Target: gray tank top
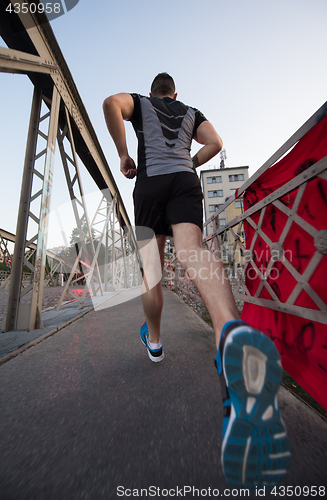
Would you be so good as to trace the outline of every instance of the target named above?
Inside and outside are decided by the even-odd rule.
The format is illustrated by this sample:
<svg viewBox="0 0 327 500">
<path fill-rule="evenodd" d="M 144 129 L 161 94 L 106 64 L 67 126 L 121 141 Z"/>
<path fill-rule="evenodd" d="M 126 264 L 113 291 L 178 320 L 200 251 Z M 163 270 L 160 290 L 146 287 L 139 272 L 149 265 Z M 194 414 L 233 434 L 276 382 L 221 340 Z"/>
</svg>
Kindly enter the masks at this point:
<svg viewBox="0 0 327 500">
<path fill-rule="evenodd" d="M 131 94 L 134 101 L 134 112 L 131 121 L 138 139 L 138 178 L 154 176 L 184 171 L 194 172 L 192 160 L 190 154 L 192 140 L 198 127 L 206 118 L 200 111 L 168 97 L 163 98 L 142 96 L 138 94 Z"/>
</svg>

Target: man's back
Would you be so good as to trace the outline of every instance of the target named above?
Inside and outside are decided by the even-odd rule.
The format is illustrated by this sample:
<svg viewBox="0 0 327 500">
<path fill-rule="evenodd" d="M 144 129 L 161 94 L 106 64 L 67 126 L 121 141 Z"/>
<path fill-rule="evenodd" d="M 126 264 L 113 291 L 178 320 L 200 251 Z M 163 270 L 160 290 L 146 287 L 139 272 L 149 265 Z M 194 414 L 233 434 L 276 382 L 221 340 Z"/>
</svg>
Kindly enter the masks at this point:
<svg viewBox="0 0 327 500">
<path fill-rule="evenodd" d="M 134 102 L 134 112 L 131 121 L 138 138 L 138 177 L 148 177 L 184 171 L 193 171 L 193 164 L 190 154 L 191 143 L 198 126 L 206 119 L 200 111 L 169 97 L 147 97 L 136 94 L 131 94 Z"/>
</svg>

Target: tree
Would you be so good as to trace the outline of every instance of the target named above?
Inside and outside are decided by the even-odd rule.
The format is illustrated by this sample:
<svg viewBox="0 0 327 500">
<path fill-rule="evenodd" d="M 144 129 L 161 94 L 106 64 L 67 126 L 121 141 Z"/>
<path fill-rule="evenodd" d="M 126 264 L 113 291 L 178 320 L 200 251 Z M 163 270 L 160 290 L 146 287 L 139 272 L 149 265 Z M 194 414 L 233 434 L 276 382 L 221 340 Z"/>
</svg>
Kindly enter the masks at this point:
<svg viewBox="0 0 327 500">
<path fill-rule="evenodd" d="M 76 243 L 79 244 L 81 240 L 79 231 L 77 227 L 72 230 L 72 231 L 70 239 L 70 246 L 74 248 Z M 83 232 L 85 236 L 86 236 L 88 232 L 86 220 L 84 219 L 81 225 L 82 232 Z M 91 229 L 91 234 L 93 241 L 95 238 L 95 231 L 92 227 Z"/>
</svg>

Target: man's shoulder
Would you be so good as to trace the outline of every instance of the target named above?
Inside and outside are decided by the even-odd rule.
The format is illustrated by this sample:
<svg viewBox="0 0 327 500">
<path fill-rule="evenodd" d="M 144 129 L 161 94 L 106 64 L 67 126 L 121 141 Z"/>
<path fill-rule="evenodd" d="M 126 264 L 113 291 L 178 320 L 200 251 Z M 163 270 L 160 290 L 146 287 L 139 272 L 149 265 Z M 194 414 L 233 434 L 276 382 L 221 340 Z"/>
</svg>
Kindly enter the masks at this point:
<svg viewBox="0 0 327 500">
<path fill-rule="evenodd" d="M 130 94 L 133 98 L 134 99 L 149 99 L 145 96 L 137 93 L 130 93 Z"/>
<path fill-rule="evenodd" d="M 137 93 L 132 93 L 130 94 L 133 99 L 134 103 L 134 107 L 136 112 L 140 112 L 140 111 L 142 107 L 142 101 L 143 103 L 147 102 L 150 102 L 151 98 Z"/>
<path fill-rule="evenodd" d="M 190 110 L 194 111 L 194 113 L 198 114 L 198 113 L 202 114 L 200 110 L 199 109 L 184 102 L 179 100 L 172 100 L 172 105 L 178 108 L 185 110 Z"/>
<path fill-rule="evenodd" d="M 191 110 L 191 112 L 195 118 L 195 123 L 196 121 L 197 126 L 204 121 L 208 120 L 207 119 L 203 113 L 197 108 L 193 106 L 188 105 L 181 101 L 175 101 L 177 104 L 177 108 L 179 108 L 181 112 L 184 110 L 184 114 L 187 111 Z"/>
</svg>

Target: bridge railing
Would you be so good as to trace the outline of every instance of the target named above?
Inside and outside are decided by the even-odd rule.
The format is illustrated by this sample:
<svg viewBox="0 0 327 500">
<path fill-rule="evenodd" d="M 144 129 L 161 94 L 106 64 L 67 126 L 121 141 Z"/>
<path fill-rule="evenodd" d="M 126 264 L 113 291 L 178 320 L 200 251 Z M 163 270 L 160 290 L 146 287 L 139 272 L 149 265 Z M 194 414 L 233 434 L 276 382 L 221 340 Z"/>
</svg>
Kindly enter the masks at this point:
<svg viewBox="0 0 327 500">
<path fill-rule="evenodd" d="M 228 256 L 226 266 L 238 307 L 242 312 L 242 318 L 264 331 L 273 338 L 281 354 L 284 368 L 321 404 L 327 408 L 326 386 L 327 380 L 327 289 L 326 285 L 327 271 L 327 102 L 292 136 L 292 137 L 205 222 L 204 227 L 208 232 L 203 239 L 203 245 L 225 260 L 227 248 Z M 192 287 L 191 281 L 184 273 L 175 257 L 170 256 L 167 263 L 165 280 L 168 285 L 188 298 L 201 303 L 201 299 Z M 243 197 L 244 212 L 219 228 L 219 216 L 235 199 Z"/>
<path fill-rule="evenodd" d="M 309 284 L 310 279 L 317 269 L 327 250 L 327 238 L 326 207 L 322 204 L 321 219 L 326 228 L 320 230 L 313 224 L 302 218 L 296 211 L 303 202 L 306 188 L 313 180 L 318 179 L 327 180 L 327 156 L 314 163 L 284 184 L 278 186 L 276 190 L 269 190 L 269 194 L 223 226 L 219 228 L 219 214 L 224 211 L 234 200 L 243 196 L 260 177 L 282 157 L 303 137 L 327 115 L 327 102 L 283 145 L 283 146 L 214 213 L 204 224 L 204 229 L 208 228 L 212 232 L 203 238 L 204 246 L 221 256 L 229 240 L 228 233 L 232 236 L 233 245 L 229 245 L 227 262 L 228 274 L 230 278 L 236 278 L 238 283 L 234 295 L 237 300 L 259 305 L 327 324 L 327 307 L 323 300 L 317 296 Z M 292 263 L 292 256 L 283 246 L 293 222 L 299 225 L 315 243 L 315 251 L 304 274 L 300 274 Z M 287 268 L 291 276 L 298 282 L 297 291 L 285 301 L 281 301 L 267 280 L 274 270 L 274 264 L 279 261 Z M 191 286 L 191 281 L 184 273 L 176 258 L 168 258 L 166 265 L 166 276 L 165 280 L 169 286 L 181 289 L 188 296 L 187 287 Z M 269 208 L 277 208 L 285 217 L 285 225 L 278 241 L 272 241 L 266 233 L 264 226 L 267 218 Z M 258 256 L 254 250 L 259 235 L 270 248 L 270 258 L 264 267 L 260 269 L 258 265 Z M 301 289 L 305 289 L 315 304 L 313 308 L 294 305 Z M 255 294 L 251 293 L 246 283 L 246 278 L 251 268 L 261 283 Z M 297 193 L 292 208 L 287 207 L 283 201 L 284 197 L 293 193 Z M 250 245 L 246 240 L 245 223 L 255 232 Z M 234 259 L 237 251 L 243 258 L 244 262 L 242 266 L 234 264 L 241 259 Z M 269 299 L 264 299 L 259 296 L 264 287 L 269 293 Z M 259 218 L 257 222 L 253 221 L 256 213 Z"/>
</svg>

